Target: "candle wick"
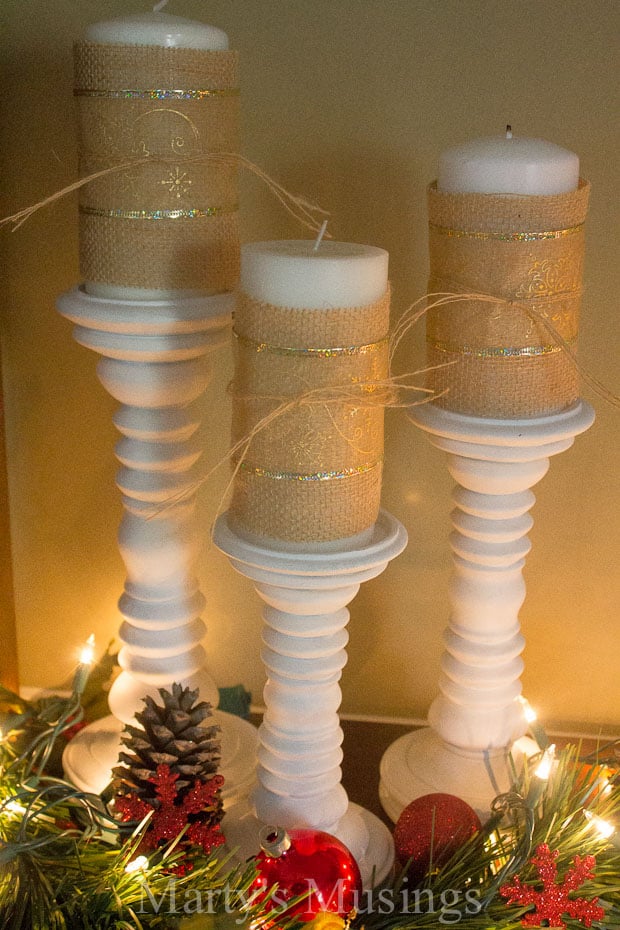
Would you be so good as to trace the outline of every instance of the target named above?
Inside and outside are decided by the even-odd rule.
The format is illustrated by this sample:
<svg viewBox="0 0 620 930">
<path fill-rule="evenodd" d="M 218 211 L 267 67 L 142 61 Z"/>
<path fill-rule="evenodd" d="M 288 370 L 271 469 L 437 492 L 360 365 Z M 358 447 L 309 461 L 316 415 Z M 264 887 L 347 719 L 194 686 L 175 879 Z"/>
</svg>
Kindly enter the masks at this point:
<svg viewBox="0 0 620 930">
<path fill-rule="evenodd" d="M 511 139 L 513 138 L 512 133 L 512 128 L 510 124 L 506 124 L 506 139 Z"/>
<path fill-rule="evenodd" d="M 169 0 L 158 0 L 160 1 L 156 3 L 153 8 L 153 12 L 157 13 L 161 11 L 167 4 Z"/>
<path fill-rule="evenodd" d="M 319 231 L 315 242 L 313 247 L 313 251 L 316 252 L 318 251 L 322 240 L 326 231 L 328 223 L 328 220 L 325 220 L 322 225 Z"/>
</svg>

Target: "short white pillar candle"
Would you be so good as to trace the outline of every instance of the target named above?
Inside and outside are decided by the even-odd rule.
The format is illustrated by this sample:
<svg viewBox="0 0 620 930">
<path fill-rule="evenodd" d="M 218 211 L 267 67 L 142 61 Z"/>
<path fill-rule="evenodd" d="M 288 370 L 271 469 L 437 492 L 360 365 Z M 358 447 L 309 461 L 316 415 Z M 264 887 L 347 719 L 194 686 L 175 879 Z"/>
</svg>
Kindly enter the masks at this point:
<svg viewBox="0 0 620 930">
<path fill-rule="evenodd" d="M 240 290 L 257 300 L 289 308 L 317 308 L 366 306 L 380 299 L 386 292 L 389 254 L 381 248 L 353 243 L 322 241 L 317 249 L 313 240 L 284 240 L 271 242 L 254 242 L 242 247 Z"/>
</svg>

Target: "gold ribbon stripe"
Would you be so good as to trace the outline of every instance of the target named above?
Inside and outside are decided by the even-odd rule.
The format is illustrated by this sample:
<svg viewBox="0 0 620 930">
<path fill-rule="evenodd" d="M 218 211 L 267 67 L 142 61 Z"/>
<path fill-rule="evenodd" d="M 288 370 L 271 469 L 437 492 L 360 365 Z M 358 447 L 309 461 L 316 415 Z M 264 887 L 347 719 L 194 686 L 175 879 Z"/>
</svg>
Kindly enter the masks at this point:
<svg viewBox="0 0 620 930">
<path fill-rule="evenodd" d="M 335 347 L 301 347 L 281 346 L 252 340 L 240 335 L 234 328 L 232 333 L 239 343 L 249 346 L 253 346 L 257 354 L 267 352 L 275 355 L 288 356 L 300 356 L 320 358 L 332 358 L 351 357 L 361 355 L 366 355 L 379 350 L 387 345 L 389 337 L 387 336 L 379 341 L 363 345 Z"/>
<path fill-rule="evenodd" d="M 76 97 L 141 100 L 200 100 L 218 97 L 228 97 L 239 96 L 239 88 L 210 89 L 162 89 L 156 88 L 143 90 L 126 88 L 115 90 L 80 88 L 75 88 L 73 92 Z"/>
<path fill-rule="evenodd" d="M 312 473 L 285 472 L 272 470 L 259 466 L 254 466 L 246 462 L 241 463 L 241 469 L 255 476 L 276 480 L 291 480 L 299 482 L 312 481 L 325 481 L 337 479 L 344 479 L 367 473 L 382 464 L 384 457 L 380 456 L 377 460 L 336 471 L 324 471 Z"/>
<path fill-rule="evenodd" d="M 104 209 L 81 205 L 78 210 L 82 215 L 117 219 L 138 220 L 159 220 L 198 219 L 235 213 L 238 209 L 237 205 L 225 207 L 208 207 L 204 209 L 193 208 L 189 209 L 163 209 L 150 211 L 143 210 Z"/>
<path fill-rule="evenodd" d="M 458 345 L 427 339 L 427 344 L 438 351 L 480 358 L 534 358 L 563 351 L 563 346 L 557 344 L 519 347 L 505 347 L 499 346 L 477 347 L 466 345 Z M 576 340 L 567 341 L 571 347 L 576 344 Z"/>
<path fill-rule="evenodd" d="M 568 228 L 535 232 L 489 232 L 452 228 L 429 223 L 429 230 L 437 234 L 451 238 L 464 239 L 473 239 L 486 241 L 491 240 L 513 242 L 529 242 L 562 239 L 580 232 L 585 227 L 583 223 Z"/>
</svg>

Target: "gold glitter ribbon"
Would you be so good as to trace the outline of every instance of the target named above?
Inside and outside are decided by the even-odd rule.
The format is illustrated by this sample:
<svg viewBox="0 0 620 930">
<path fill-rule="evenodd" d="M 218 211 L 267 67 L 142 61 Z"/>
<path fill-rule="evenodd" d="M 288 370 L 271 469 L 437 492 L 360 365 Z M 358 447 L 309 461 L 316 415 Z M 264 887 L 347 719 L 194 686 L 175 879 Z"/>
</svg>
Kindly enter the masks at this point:
<svg viewBox="0 0 620 930">
<path fill-rule="evenodd" d="M 324 471 L 308 473 L 273 471 L 260 466 L 254 466 L 245 461 L 241 463 L 241 469 L 258 477 L 267 478 L 274 480 L 301 481 L 323 481 L 344 479 L 363 474 L 380 465 L 384 461 L 381 455 L 376 461 L 336 471 Z"/>
<path fill-rule="evenodd" d="M 429 292 L 494 295 L 500 300 L 494 305 L 466 298 L 446 308 L 430 309 L 427 318 L 427 364 L 440 367 L 429 372 L 427 383 L 435 392 L 444 394 L 436 403 L 451 410 L 477 416 L 508 418 L 532 417 L 559 412 L 577 400 L 579 385 L 574 363 L 558 342 L 550 341 L 546 321 L 566 346 L 576 347 L 583 271 L 584 225 L 588 205 L 589 183 L 581 180 L 578 190 L 562 195 L 530 196 L 443 193 L 433 185 L 429 188 L 429 241 L 431 264 Z"/>
<path fill-rule="evenodd" d="M 439 226 L 429 222 L 429 230 L 435 234 L 452 238 L 474 239 L 486 241 L 492 240 L 514 242 L 529 242 L 562 239 L 580 232 L 583 228 L 583 223 L 566 229 L 560 229 L 535 232 L 530 231 L 508 232 L 488 232 Z"/>
<path fill-rule="evenodd" d="M 254 436 L 237 469 L 230 511 L 231 519 L 240 531 L 293 543 L 321 542 L 352 536 L 373 525 L 379 510 L 383 453 L 383 408 L 378 386 L 386 383 L 388 371 L 389 292 L 380 301 L 365 307 L 318 309 L 294 309 L 267 304 L 240 293 L 235 313 L 236 361 L 233 388 L 233 441 L 249 435 L 283 405 L 287 409 Z"/>
<path fill-rule="evenodd" d="M 103 209 L 83 206 L 79 208 L 80 215 L 135 220 L 154 220 L 201 219 L 238 211 L 238 205 L 228 207 L 210 207 L 203 209 L 169 209 L 149 211 L 143 210 Z"/>
<path fill-rule="evenodd" d="M 534 357 L 556 353 L 563 350 L 562 346 L 555 344 L 551 344 L 536 346 L 512 347 L 491 346 L 478 348 L 466 345 L 451 345 L 434 340 L 429 342 L 435 350 L 453 354 L 472 356 L 478 358 L 511 358 Z M 575 346 L 574 339 L 569 345 Z"/>
<path fill-rule="evenodd" d="M 75 89 L 80 125 L 80 174 L 98 177 L 80 190 L 80 271 L 85 280 L 114 286 L 153 289 L 215 291 L 234 290 L 239 270 L 237 167 L 234 162 L 204 156 L 238 151 L 238 88 L 236 52 L 140 46 L 103 45 L 79 41 L 75 47 Z"/>
<path fill-rule="evenodd" d="M 335 358 L 365 355 L 381 350 L 387 346 L 389 338 L 388 336 L 377 342 L 359 346 L 305 347 L 297 347 L 273 345 L 265 342 L 257 342 L 240 336 L 237 330 L 233 327 L 233 336 L 240 342 L 252 347 L 257 352 L 268 352 L 278 355 L 315 357 L 320 358 Z"/>
<path fill-rule="evenodd" d="M 201 100 L 214 97 L 224 97 L 239 96 L 239 88 L 211 89 L 190 89 L 186 90 L 180 89 L 150 89 L 146 90 L 126 89 L 115 90 L 75 88 L 73 92 L 75 97 L 86 97 L 104 99 L 130 99 L 153 100 Z"/>
</svg>

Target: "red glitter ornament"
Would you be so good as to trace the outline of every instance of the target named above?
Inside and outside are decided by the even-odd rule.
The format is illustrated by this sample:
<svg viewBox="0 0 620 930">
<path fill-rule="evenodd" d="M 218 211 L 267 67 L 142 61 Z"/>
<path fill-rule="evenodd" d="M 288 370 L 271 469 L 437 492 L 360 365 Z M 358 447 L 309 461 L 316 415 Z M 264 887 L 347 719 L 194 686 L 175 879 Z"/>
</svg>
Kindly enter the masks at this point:
<svg viewBox="0 0 620 930">
<path fill-rule="evenodd" d="M 274 884 L 278 886 L 274 897 L 264 905 L 268 911 L 278 911 L 278 918 L 290 919 L 293 915 L 297 920 L 310 921 L 319 913 L 328 911 L 344 917 L 357 905 L 362 889 L 361 877 L 356 861 L 345 845 L 328 833 L 311 829 L 294 829 L 287 832 L 280 828 L 269 827 L 262 833 L 262 850 L 256 858 L 258 876 L 252 887 L 259 901 Z M 298 905 L 287 906 L 291 900 L 301 895 L 307 896 Z"/>
<path fill-rule="evenodd" d="M 594 920 L 601 921 L 605 915 L 604 909 L 598 904 L 598 897 L 589 900 L 582 898 L 571 898 L 569 894 L 579 888 L 585 881 L 594 877 L 595 858 L 590 855 L 583 858 L 575 855 L 572 867 L 567 871 L 561 883 L 556 882 L 558 851 L 552 852 L 547 844 L 540 844 L 537 849 L 536 854 L 530 861 L 536 868 L 544 889 L 539 891 L 531 885 L 524 885 L 518 876 L 513 879 L 512 883 L 500 887 L 500 895 L 508 900 L 506 904 L 534 905 L 534 910 L 526 915 L 521 922 L 524 927 L 534 927 L 567 928 L 563 915 L 582 921 L 589 928 Z"/>
<path fill-rule="evenodd" d="M 452 795 L 441 793 L 433 793 L 415 799 L 401 813 L 394 831 L 395 848 L 398 859 L 403 867 L 409 863 L 407 874 L 411 882 L 419 884 L 430 870 L 438 869 L 444 864 L 476 833 L 481 829 L 481 822 L 474 810 L 464 801 Z"/>
</svg>

